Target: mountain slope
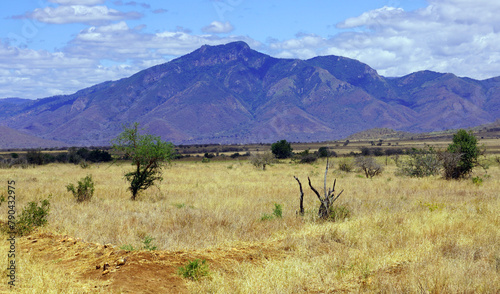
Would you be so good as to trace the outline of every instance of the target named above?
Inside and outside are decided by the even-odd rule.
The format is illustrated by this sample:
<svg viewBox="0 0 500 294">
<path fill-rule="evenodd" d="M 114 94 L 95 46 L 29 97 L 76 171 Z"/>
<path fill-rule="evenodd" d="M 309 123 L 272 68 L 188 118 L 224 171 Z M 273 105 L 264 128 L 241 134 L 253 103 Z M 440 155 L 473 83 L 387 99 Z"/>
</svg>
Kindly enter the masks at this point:
<svg viewBox="0 0 500 294">
<path fill-rule="evenodd" d="M 70 145 L 105 145 L 121 131 L 122 125 L 137 121 L 153 133 L 177 144 L 200 143 L 230 143 L 271 142 L 281 139 L 296 141 L 316 141 L 338 139 L 360 131 L 376 127 L 410 131 L 433 131 L 451 128 L 472 126 L 493 121 L 500 116 L 498 108 L 500 97 L 500 78 L 480 81 L 427 71 L 415 73 L 401 78 L 388 79 L 379 75 L 367 65 L 355 60 L 336 56 L 323 56 L 307 60 L 279 59 L 252 50 L 243 41 L 216 46 L 203 46 L 191 53 L 171 61 L 142 71 L 128 78 L 102 83 L 70 95 L 53 97 L 31 101 L 18 101 L 5 109 L 0 102 L 0 116 L 3 125 L 46 139 L 63 141 Z"/>
</svg>

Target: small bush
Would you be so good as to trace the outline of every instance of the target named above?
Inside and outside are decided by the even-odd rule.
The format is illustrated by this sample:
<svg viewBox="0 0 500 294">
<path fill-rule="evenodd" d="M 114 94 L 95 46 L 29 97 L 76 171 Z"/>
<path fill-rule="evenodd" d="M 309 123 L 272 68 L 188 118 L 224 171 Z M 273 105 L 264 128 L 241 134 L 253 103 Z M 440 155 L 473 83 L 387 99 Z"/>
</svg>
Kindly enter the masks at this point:
<svg viewBox="0 0 500 294">
<path fill-rule="evenodd" d="M 331 206 L 330 209 L 329 219 L 332 221 L 336 222 L 339 221 L 343 221 L 349 218 L 350 218 L 351 214 L 350 210 L 345 206 L 341 205 L 337 206 Z"/>
<path fill-rule="evenodd" d="M 448 180 L 451 179 L 457 179 L 461 177 L 462 175 L 459 166 L 460 160 L 463 154 L 459 153 L 453 153 L 446 151 L 438 153 L 439 159 L 441 162 L 443 168 L 444 174 L 444 178 Z"/>
<path fill-rule="evenodd" d="M 252 153 L 250 157 L 249 162 L 257 168 L 262 168 L 262 170 L 266 170 L 266 166 L 271 165 L 271 164 L 276 162 L 276 159 L 274 155 L 270 152 L 266 152 L 264 153 Z"/>
<path fill-rule="evenodd" d="M 81 165 L 79 166 L 83 169 L 90 168 L 91 165 L 86 161 L 84 160 L 82 160 L 79 165 Z"/>
<path fill-rule="evenodd" d="M 72 192 L 74 197 L 76 198 L 77 202 L 81 202 L 90 200 L 92 198 L 94 191 L 94 184 L 91 175 L 88 175 L 80 181 L 78 181 L 78 185 L 77 189 L 72 183 L 66 186 L 68 192 Z"/>
<path fill-rule="evenodd" d="M 404 175 L 412 177 L 424 177 L 428 176 L 437 175 L 442 167 L 437 154 L 430 146 L 428 150 L 420 149 L 414 149 L 410 152 L 409 156 L 406 160 L 402 160 L 398 165 L 399 168 L 398 173 Z"/>
<path fill-rule="evenodd" d="M 351 161 L 348 159 L 343 159 L 339 162 L 338 167 L 339 165 L 339 170 L 346 172 L 351 172 L 354 168 L 352 161 Z"/>
<path fill-rule="evenodd" d="M 152 245 L 152 240 L 153 242 L 154 238 L 150 236 L 145 236 L 144 240 L 143 241 L 143 249 L 151 251 L 157 250 L 157 247 Z"/>
<path fill-rule="evenodd" d="M 300 163 L 312 163 L 316 161 L 318 157 L 317 156 L 316 154 L 306 153 L 308 154 L 301 155 L 300 158 Z"/>
<path fill-rule="evenodd" d="M 483 182 L 483 178 L 482 178 L 478 176 L 477 177 L 473 177 L 472 180 L 472 181 L 475 185 L 480 186 Z"/>
<path fill-rule="evenodd" d="M 185 278 L 192 279 L 190 280 L 196 281 L 200 279 L 202 277 L 207 276 L 211 273 L 209 273 L 208 265 L 206 264 L 206 260 L 202 260 L 196 259 L 195 260 L 188 262 L 188 264 L 182 267 L 178 267 L 178 274 Z"/>
<path fill-rule="evenodd" d="M 355 165 L 364 171 L 366 178 L 372 178 L 377 175 L 381 174 L 383 170 L 383 167 L 376 162 L 372 157 L 358 156 L 355 160 Z"/>
<path fill-rule="evenodd" d="M 279 204 L 275 204 L 275 207 L 273 211 L 273 215 L 278 218 L 282 218 L 282 206 Z"/>
<path fill-rule="evenodd" d="M 124 244 L 126 245 L 122 245 L 120 248 L 120 249 L 128 251 L 133 251 L 136 249 L 130 244 Z"/>
<path fill-rule="evenodd" d="M 49 214 L 50 208 L 50 203 L 48 199 L 45 199 L 40 202 L 42 206 L 40 206 L 35 202 L 29 202 L 27 206 L 23 208 L 23 209 L 16 224 L 16 233 L 21 236 L 28 235 L 37 227 L 44 226 L 47 222 L 47 218 Z"/>
</svg>

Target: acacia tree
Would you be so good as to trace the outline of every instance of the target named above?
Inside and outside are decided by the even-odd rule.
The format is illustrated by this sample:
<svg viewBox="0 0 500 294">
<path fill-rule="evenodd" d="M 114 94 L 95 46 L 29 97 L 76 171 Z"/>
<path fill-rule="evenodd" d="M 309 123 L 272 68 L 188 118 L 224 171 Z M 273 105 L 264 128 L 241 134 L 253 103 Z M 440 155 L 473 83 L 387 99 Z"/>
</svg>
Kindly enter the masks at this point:
<svg viewBox="0 0 500 294">
<path fill-rule="evenodd" d="M 131 183 L 129 189 L 132 194 L 131 200 L 136 200 L 139 191 L 147 189 L 157 181 L 163 180 L 161 172 L 163 163 L 170 162 L 174 154 L 174 147 L 172 143 L 162 141 L 160 137 L 149 134 L 139 134 L 139 123 L 135 123 L 130 127 L 124 127 L 123 131 L 113 142 L 113 148 L 118 151 L 124 153 L 125 157 L 131 160 L 133 165 L 135 166 L 135 170 L 125 174 L 125 178 Z"/>
</svg>

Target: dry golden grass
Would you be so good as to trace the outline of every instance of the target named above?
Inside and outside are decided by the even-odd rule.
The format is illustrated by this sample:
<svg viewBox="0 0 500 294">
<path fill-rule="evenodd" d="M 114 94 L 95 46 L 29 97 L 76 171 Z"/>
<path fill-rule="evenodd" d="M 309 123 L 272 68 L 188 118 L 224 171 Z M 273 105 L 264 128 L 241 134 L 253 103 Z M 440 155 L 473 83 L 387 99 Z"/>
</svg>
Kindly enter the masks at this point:
<svg viewBox="0 0 500 294">
<path fill-rule="evenodd" d="M 17 207 L 22 207 L 29 201 L 40 200 L 50 195 L 51 211 L 48 225 L 42 230 L 102 244 L 130 245 L 141 249 L 145 237 L 150 236 L 158 250 L 202 250 L 209 257 L 213 249 L 255 245 L 261 247 L 264 258 L 260 262 L 219 263 L 212 265 L 210 278 L 188 283 L 190 291 L 197 293 L 327 293 L 337 291 L 351 292 L 422 293 L 499 293 L 500 283 L 500 167 L 494 163 L 485 175 L 480 169 L 476 173 L 485 179 L 480 186 L 470 180 L 446 181 L 438 177 L 418 179 L 396 176 L 392 161 L 382 175 L 369 180 L 357 173 L 345 173 L 331 169 L 329 184 L 337 177 L 337 189 L 345 189 L 337 204 L 348 206 L 352 214 L 349 220 L 337 223 L 316 221 L 315 216 L 320 203 L 306 184 L 308 175 L 318 190 L 323 188 L 324 162 L 308 165 L 283 163 L 273 165 L 263 172 L 244 161 L 219 162 L 175 162 L 163 172 L 165 181 L 141 194 L 138 201 L 131 201 L 123 174 L 131 168 L 129 164 L 96 165 L 84 170 L 76 165 L 55 164 L 29 169 L 0 169 L 0 177 L 4 184 L 8 178 L 16 180 Z M 54 284 L 53 293 L 62 288 L 75 292 L 85 285 L 75 277 L 67 278 L 61 273 L 44 272 L 37 275 L 44 268 L 28 255 L 20 255 L 20 289 L 26 293 L 36 288 L 46 289 L 48 281 Z M 77 203 L 64 186 L 75 182 L 91 173 L 96 185 L 94 197 L 89 203 Z M 306 217 L 297 217 L 299 189 L 293 175 L 301 179 L 305 194 Z M 272 214 L 275 202 L 283 206 L 283 218 L 261 221 L 262 214 Z M 7 212 L 5 203 L 0 209 L 0 220 L 6 220 Z M 0 266 L 5 267 L 6 258 L 2 258 Z M 0 251 L 6 252 L 6 244 Z"/>
</svg>

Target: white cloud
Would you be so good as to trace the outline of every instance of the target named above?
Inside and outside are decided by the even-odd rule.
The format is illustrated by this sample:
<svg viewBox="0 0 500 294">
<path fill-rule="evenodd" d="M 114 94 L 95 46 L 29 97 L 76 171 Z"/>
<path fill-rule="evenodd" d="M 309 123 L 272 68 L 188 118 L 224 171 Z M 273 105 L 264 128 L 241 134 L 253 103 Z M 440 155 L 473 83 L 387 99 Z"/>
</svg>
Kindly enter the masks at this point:
<svg viewBox="0 0 500 294">
<path fill-rule="evenodd" d="M 71 42 L 60 52 L 52 53 L 47 51 L 17 48 L 8 46 L 0 41 L 0 97 L 42 98 L 62 94 L 71 94 L 81 89 L 109 80 L 115 80 L 133 75 L 139 71 L 157 64 L 166 62 L 172 58 L 186 54 L 206 44 L 211 45 L 223 44 L 239 40 L 245 41 L 253 48 L 259 48 L 262 44 L 247 37 L 229 36 L 223 38 L 209 34 L 205 35 L 195 35 L 182 31 L 165 31 L 154 34 L 142 32 L 140 27 L 130 28 L 124 21 L 112 24 L 90 27 L 79 32 Z"/>
<path fill-rule="evenodd" d="M 39 8 L 35 9 L 32 13 L 28 14 L 28 17 L 44 23 L 58 24 L 75 23 L 80 23 L 95 24 L 126 19 L 134 19 L 141 18 L 142 14 L 135 12 L 125 13 L 103 6 L 70 5 L 72 6 L 59 6 L 55 8 L 51 7 Z"/>
<path fill-rule="evenodd" d="M 90 6 L 104 3 L 107 0 L 47 0 L 50 2 L 63 5 L 85 5 Z"/>
<path fill-rule="evenodd" d="M 85 5 L 90 6 L 104 3 L 107 0 L 48 0 L 49 2 L 64 5 Z"/>
<path fill-rule="evenodd" d="M 493 0 L 429 0 L 429 5 L 422 9 L 407 12 L 400 8 L 384 7 L 366 12 L 359 16 L 347 19 L 336 26 L 347 31 L 327 39 L 315 35 L 303 36 L 288 40 L 271 42 L 270 48 L 274 55 L 301 58 L 311 55 L 311 49 L 317 55 L 340 55 L 356 59 L 366 63 L 385 76 L 401 76 L 415 71 L 427 69 L 443 72 L 451 72 L 458 75 L 481 79 L 500 75 L 500 23 L 497 18 L 500 13 L 500 2 Z"/>
<path fill-rule="evenodd" d="M 202 28 L 202 31 L 206 33 L 228 33 L 234 30 L 234 27 L 228 22 L 222 23 L 224 22 L 217 21 L 213 21 L 211 24 Z"/>
</svg>

